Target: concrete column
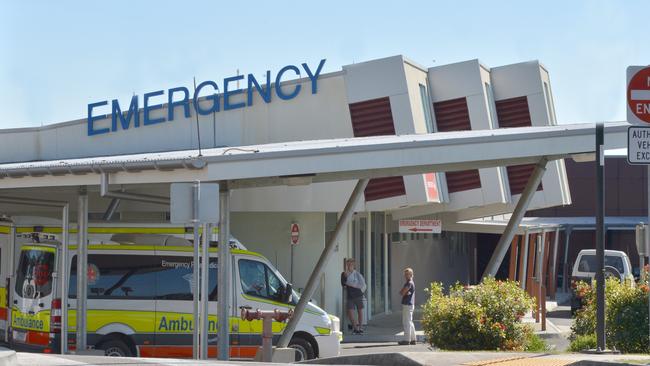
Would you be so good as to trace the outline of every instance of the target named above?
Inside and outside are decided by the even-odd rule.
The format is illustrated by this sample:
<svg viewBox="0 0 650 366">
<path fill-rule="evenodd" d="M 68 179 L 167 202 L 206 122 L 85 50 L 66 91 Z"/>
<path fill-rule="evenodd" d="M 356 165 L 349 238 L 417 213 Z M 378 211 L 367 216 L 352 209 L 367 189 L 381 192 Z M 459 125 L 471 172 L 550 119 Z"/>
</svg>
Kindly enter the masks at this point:
<svg viewBox="0 0 650 366">
<path fill-rule="evenodd" d="M 61 354 L 68 354 L 68 290 L 69 282 L 68 264 L 69 246 L 69 206 L 67 203 L 62 210 L 62 233 L 59 271 L 58 275 L 60 279 L 61 288 L 60 292 L 61 304 Z"/>
<path fill-rule="evenodd" d="M 229 309 L 232 301 L 230 283 L 231 285 L 231 258 L 229 241 L 230 237 L 230 191 L 227 182 L 220 182 L 219 205 L 220 205 L 219 240 L 218 280 L 218 307 L 217 311 L 218 321 L 218 360 L 229 360 L 229 316 L 230 314 Z"/>
<path fill-rule="evenodd" d="M 87 349 L 87 248 L 88 242 L 87 238 L 88 224 L 88 198 L 86 188 L 84 187 L 79 191 L 78 202 L 77 219 L 78 227 L 77 254 L 77 285 L 76 342 L 76 353 L 83 352 Z"/>
<path fill-rule="evenodd" d="M 199 229 L 200 229 L 199 216 L 200 182 L 196 181 L 193 186 L 193 259 L 192 264 L 193 274 L 192 278 L 193 308 L 193 325 L 192 329 L 193 333 L 193 359 L 199 359 L 199 347 L 200 343 L 199 334 L 199 298 L 200 294 L 199 271 L 199 256 L 200 236 Z"/>
<path fill-rule="evenodd" d="M 200 312 L 200 359 L 205 360 L 208 358 L 208 327 L 209 323 L 208 319 L 209 313 L 209 251 L 209 246 L 211 234 L 211 225 L 207 224 L 203 224 L 203 233 L 201 261 L 201 269 Z"/>
</svg>

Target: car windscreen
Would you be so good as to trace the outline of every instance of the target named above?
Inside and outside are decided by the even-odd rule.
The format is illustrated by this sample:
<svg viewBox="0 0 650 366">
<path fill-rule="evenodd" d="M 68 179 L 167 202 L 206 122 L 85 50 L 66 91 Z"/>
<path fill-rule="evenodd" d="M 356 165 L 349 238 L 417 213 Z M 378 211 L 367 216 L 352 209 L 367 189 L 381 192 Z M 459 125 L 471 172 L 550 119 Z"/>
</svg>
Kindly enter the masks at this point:
<svg viewBox="0 0 650 366">
<path fill-rule="evenodd" d="M 35 248 L 33 249 L 26 249 L 22 250 L 16 275 L 15 291 L 19 297 L 34 299 L 48 296 L 52 290 L 52 274 L 54 267 L 54 252 L 48 251 L 44 249 Z"/>
<path fill-rule="evenodd" d="M 578 271 L 583 272 L 596 272 L 597 262 L 596 255 L 583 255 L 580 260 L 578 267 Z M 605 258 L 605 266 L 610 266 L 615 268 L 622 274 L 624 274 L 624 266 L 623 262 L 622 257 L 618 256 L 606 255 Z"/>
</svg>

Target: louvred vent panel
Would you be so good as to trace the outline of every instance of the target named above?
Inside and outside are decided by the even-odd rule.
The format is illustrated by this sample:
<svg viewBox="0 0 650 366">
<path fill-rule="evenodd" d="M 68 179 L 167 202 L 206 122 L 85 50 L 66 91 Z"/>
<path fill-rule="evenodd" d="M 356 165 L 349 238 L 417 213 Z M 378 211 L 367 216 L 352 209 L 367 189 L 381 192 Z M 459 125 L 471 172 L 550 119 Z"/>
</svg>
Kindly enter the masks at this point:
<svg viewBox="0 0 650 366">
<path fill-rule="evenodd" d="M 525 164 L 527 165 L 508 166 L 507 169 L 508 178 L 511 194 L 512 195 L 521 194 L 523 191 L 527 183 L 535 168 L 535 164 Z M 539 191 L 543 189 L 541 181 L 536 191 Z"/>
<path fill-rule="evenodd" d="M 395 131 L 390 103 L 389 97 L 376 99 L 349 104 L 354 136 L 359 137 L 387 135 L 395 135 Z"/>
<path fill-rule="evenodd" d="M 532 126 L 527 99 L 528 97 L 524 96 L 497 101 L 495 102 L 499 126 L 500 128 L 521 127 L 528 127 Z"/>
<path fill-rule="evenodd" d="M 471 125 L 466 98 L 461 98 L 433 103 L 437 129 L 439 132 L 462 131 L 471 130 Z M 448 193 L 451 193 L 481 188 L 480 176 L 478 170 L 466 170 L 468 171 L 449 172 L 445 173 L 447 182 Z"/>
<path fill-rule="evenodd" d="M 349 104 L 349 107 L 354 137 L 360 137 L 390 135 L 395 135 L 395 131 L 389 97 L 387 97 Z M 366 201 L 370 201 L 405 195 L 406 193 L 403 177 L 400 176 L 396 177 L 391 177 L 371 179 L 368 184 L 364 192 Z"/>
<path fill-rule="evenodd" d="M 532 126 L 527 97 L 523 96 L 497 101 L 495 102 L 498 120 L 500 128 L 529 127 Z M 508 178 L 511 194 L 516 195 L 522 193 L 527 183 L 535 168 L 535 164 L 525 164 L 527 165 L 508 166 L 507 169 Z M 541 182 L 537 189 L 538 191 L 543 189 Z"/>
</svg>

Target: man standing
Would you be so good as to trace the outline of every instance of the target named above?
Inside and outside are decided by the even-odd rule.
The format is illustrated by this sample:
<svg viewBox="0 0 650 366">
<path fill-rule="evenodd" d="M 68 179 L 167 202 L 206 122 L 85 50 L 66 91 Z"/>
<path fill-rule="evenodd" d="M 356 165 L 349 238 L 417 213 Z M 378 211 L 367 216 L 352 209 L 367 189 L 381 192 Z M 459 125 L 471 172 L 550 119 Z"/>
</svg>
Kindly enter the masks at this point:
<svg viewBox="0 0 650 366">
<path fill-rule="evenodd" d="M 364 333 L 361 327 L 363 316 L 363 295 L 366 289 L 366 285 L 365 280 L 359 272 L 355 270 L 355 260 L 351 258 L 346 260 L 346 269 L 341 275 L 341 284 L 347 291 L 347 314 L 353 326 L 353 333 L 358 334 Z M 354 309 L 356 308 L 358 315 L 358 321 L 355 323 L 354 314 Z"/>
<path fill-rule="evenodd" d="M 402 316 L 404 332 L 404 340 L 398 342 L 399 345 L 416 345 L 416 339 L 415 328 L 413 323 L 414 299 L 415 287 L 413 279 L 413 270 L 410 268 L 405 268 L 404 273 L 406 282 L 400 291 L 400 295 L 402 296 Z"/>
</svg>

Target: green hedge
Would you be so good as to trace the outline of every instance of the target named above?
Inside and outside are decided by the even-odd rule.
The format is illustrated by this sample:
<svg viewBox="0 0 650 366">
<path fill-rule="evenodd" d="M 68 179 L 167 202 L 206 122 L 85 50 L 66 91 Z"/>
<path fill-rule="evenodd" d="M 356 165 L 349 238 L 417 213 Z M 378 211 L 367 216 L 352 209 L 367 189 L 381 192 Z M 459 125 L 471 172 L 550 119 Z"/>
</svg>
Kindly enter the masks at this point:
<svg viewBox="0 0 650 366">
<path fill-rule="evenodd" d="M 521 318 L 533 308 L 533 300 L 519 287 L 518 283 L 510 281 L 503 282 L 488 278 L 475 287 L 464 287 L 458 284 L 449 288 L 449 295 L 444 294 L 441 283 L 432 283 L 428 290 L 430 298 L 423 307 L 423 328 L 428 341 L 435 347 L 450 350 L 497 350 L 540 351 L 546 348 L 544 342 L 535 335 L 531 326 L 521 323 Z"/>
<path fill-rule="evenodd" d="M 637 286 L 628 281 L 622 282 L 615 279 L 607 279 L 605 287 L 606 315 L 606 343 L 608 348 L 614 348 L 625 353 L 648 353 L 650 350 L 648 346 L 648 286 L 644 284 Z M 583 282 L 579 282 L 575 290 L 578 296 L 582 297 L 584 306 L 576 314 L 570 338 L 572 342 L 570 349 L 577 351 L 593 347 L 595 343 L 596 311 L 596 296 L 594 287 Z"/>
</svg>

